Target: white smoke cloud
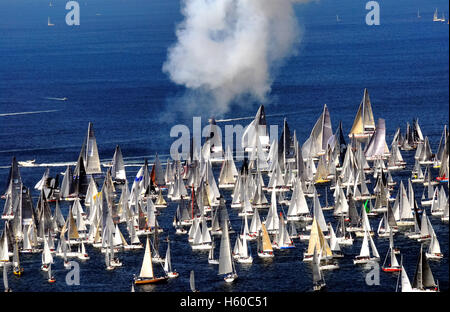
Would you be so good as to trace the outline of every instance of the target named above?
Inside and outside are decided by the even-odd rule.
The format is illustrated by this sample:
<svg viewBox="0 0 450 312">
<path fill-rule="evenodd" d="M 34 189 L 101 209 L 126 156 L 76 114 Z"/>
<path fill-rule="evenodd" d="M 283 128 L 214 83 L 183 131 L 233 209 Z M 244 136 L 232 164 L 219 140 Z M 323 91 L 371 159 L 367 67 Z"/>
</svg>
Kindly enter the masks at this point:
<svg viewBox="0 0 450 312">
<path fill-rule="evenodd" d="M 168 74 L 172 81 L 187 88 L 188 105 L 200 106 L 204 109 L 220 114 L 228 111 L 231 101 L 237 101 L 244 96 L 250 96 L 260 102 L 264 102 L 271 87 L 273 71 L 280 65 L 282 60 L 296 52 L 296 47 L 300 40 L 300 32 L 293 8 L 293 2 L 306 2 L 297 0 L 182 0 L 182 13 L 185 19 L 178 25 L 176 33 L 178 41 L 169 48 L 167 59 L 163 66 L 163 71 Z"/>
</svg>

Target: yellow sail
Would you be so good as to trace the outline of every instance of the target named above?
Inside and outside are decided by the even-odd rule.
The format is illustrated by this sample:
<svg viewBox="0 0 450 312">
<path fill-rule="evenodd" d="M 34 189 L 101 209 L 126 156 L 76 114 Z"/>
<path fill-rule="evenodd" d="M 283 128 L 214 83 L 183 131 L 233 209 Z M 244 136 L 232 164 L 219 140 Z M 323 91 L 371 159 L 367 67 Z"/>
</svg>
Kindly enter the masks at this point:
<svg viewBox="0 0 450 312">
<path fill-rule="evenodd" d="M 262 230 L 262 235 L 263 251 L 268 252 L 272 252 L 273 250 L 272 246 L 268 233 L 264 224 L 261 224 Z"/>
<path fill-rule="evenodd" d="M 363 103 L 361 102 L 352 127 L 350 133 L 351 134 L 362 134 L 364 130 L 362 114 L 362 111 Z"/>
<path fill-rule="evenodd" d="M 319 160 L 318 167 L 315 176 L 315 183 L 325 183 L 330 181 L 331 180 L 327 179 L 328 175 L 328 171 L 326 167 L 324 157 L 321 157 Z"/>
<path fill-rule="evenodd" d="M 311 230 L 308 248 L 307 254 L 312 255 L 314 252 L 314 247 L 318 250 L 323 250 L 325 253 L 325 255 L 330 257 L 332 256 L 332 252 L 322 232 L 317 223 L 316 218 L 314 218 Z"/>
<path fill-rule="evenodd" d="M 69 212 L 69 229 L 70 227 L 69 236 L 69 240 L 72 239 L 78 239 L 79 237 L 79 235 L 75 220 L 74 220 L 72 212 L 72 209 L 70 209 Z"/>
<path fill-rule="evenodd" d="M 376 129 L 375 128 L 375 123 L 371 106 L 370 99 L 367 89 L 364 90 L 363 105 L 363 120 L 364 128 Z"/>
<path fill-rule="evenodd" d="M 100 229 L 99 223 L 101 222 L 98 222 L 96 227 L 96 231 L 94 239 L 94 243 L 99 243 L 101 242 Z"/>
<path fill-rule="evenodd" d="M 167 205 L 167 203 L 164 198 L 162 194 L 162 192 L 160 189 L 159 194 L 157 200 L 155 204 L 158 205 Z"/>
</svg>

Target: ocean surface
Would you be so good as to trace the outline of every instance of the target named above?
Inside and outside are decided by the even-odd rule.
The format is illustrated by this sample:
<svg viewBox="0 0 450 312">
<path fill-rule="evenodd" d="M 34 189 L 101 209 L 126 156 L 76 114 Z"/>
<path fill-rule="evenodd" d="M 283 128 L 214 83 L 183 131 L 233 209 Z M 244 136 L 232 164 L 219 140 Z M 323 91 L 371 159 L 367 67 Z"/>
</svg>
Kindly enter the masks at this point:
<svg viewBox="0 0 450 312">
<path fill-rule="evenodd" d="M 204 126 L 210 116 L 204 112 L 184 112 L 176 100 L 185 94 L 184 88 L 173 83 L 162 71 L 168 48 L 176 42 L 175 27 L 182 19 L 180 2 L 170 0 L 116 0 L 80 1 L 81 25 L 70 27 L 65 24 L 65 1 L 50 1 L 4 0 L 0 2 L 0 194 L 6 189 L 9 166 L 14 155 L 19 161 L 35 159 L 37 164 L 49 164 L 51 176 L 63 172 L 67 162 L 76 163 L 89 121 L 93 123 L 101 160 L 106 162 L 112 158 L 116 144 L 120 145 L 127 164 L 142 164 L 145 157 L 152 163 L 156 152 L 165 161 L 174 138 L 169 136 L 172 125 L 182 124 L 192 128 L 192 117 L 201 115 Z M 321 1 L 294 5 L 302 36 L 296 55 L 288 58 L 273 74 L 272 88 L 265 103 L 268 123 L 281 126 L 284 116 L 301 143 L 306 140 L 324 105 L 328 105 L 334 132 L 340 120 L 346 134 L 350 129 L 365 88 L 369 91 L 375 119 L 385 118 L 388 146 L 398 126 L 404 132 L 406 123 L 417 117 L 423 132 L 430 139 L 432 151 L 436 152 L 444 125 L 449 123 L 449 25 L 431 21 L 435 8 L 449 16 L 448 1 L 380 1 L 380 26 L 365 25 L 365 1 Z M 296 249 L 275 252 L 273 260 L 263 260 L 256 256 L 256 243 L 251 243 L 254 259 L 252 266 L 236 265 L 240 279 L 228 286 L 217 273 L 217 266 L 207 264 L 207 252 L 192 252 L 185 236 L 177 236 L 171 223 L 177 205 L 172 203 L 157 218 L 165 233 L 161 237 L 160 255 L 164 256 L 166 249 L 165 236 L 170 235 L 173 267 L 181 276 L 165 284 L 140 287 L 136 291 L 189 291 L 189 271 L 195 270 L 197 288 L 203 291 L 310 291 L 312 287 L 312 271 L 309 264 L 302 262 L 302 254 L 308 243 L 295 240 Z M 51 268 L 56 278 L 56 284 L 49 284 L 40 269 L 41 255 L 20 255 L 25 274 L 20 279 L 9 273 L 9 284 L 13 291 L 118 291 L 130 291 L 133 275 L 139 272 L 144 250 L 119 253 L 124 266 L 111 272 L 105 270 L 104 257 L 99 251 L 86 246 L 91 259 L 80 263 L 80 286 L 68 286 L 65 282 L 66 271 L 59 257 Z M 352 259 L 360 250 L 362 240 L 357 240 L 353 246 L 344 248 L 346 257 L 338 261 L 341 269 L 324 273 L 329 291 L 345 292 L 391 292 L 396 290 L 397 275 L 380 272 L 380 285 L 368 286 L 365 281 L 368 270 L 353 264 Z M 449 273 L 448 226 L 435 217 L 430 217 L 445 257 L 439 261 L 430 261 L 431 269 L 442 290 L 448 290 Z M 400 248 L 407 273 L 412 281 L 420 245 L 398 233 L 394 244 Z M 253 117 L 260 103 L 249 99 L 248 103 L 234 103 L 230 112 L 215 118 Z M 20 168 L 24 184 L 32 189 L 44 172 L 45 167 Z M 406 183 L 414 163 L 414 151 L 402 153 L 408 168 L 393 174 L 394 180 Z M 374 236 L 374 240 L 383 261 L 388 248 L 388 240 Z M 241 222 L 237 210 L 228 208 L 234 231 L 240 232 Z M 130 183 L 138 170 L 139 166 L 130 166 L 126 168 Z M 414 184 L 415 194 L 419 204 L 423 186 Z M 324 211 L 326 219 L 336 225 L 331 211 Z M 372 226 L 377 229 L 379 218 L 370 218 Z M 48 16 L 56 26 L 47 26 Z M 39 193 L 33 189 L 34 204 Z M 231 242 L 234 247 L 236 233 L 232 234 Z M 226 190 L 225 196 L 229 201 L 230 193 Z M 63 213 L 67 213 L 68 206 L 63 206 Z M 251 120 L 243 120 L 243 127 Z M 416 17 L 419 8 L 421 18 Z"/>
</svg>

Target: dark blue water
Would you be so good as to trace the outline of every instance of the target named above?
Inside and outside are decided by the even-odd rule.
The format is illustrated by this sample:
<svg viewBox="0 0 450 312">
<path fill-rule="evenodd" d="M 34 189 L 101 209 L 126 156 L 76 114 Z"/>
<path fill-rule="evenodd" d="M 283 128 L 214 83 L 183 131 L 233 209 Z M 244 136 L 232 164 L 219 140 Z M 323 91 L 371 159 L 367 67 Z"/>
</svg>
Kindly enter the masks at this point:
<svg viewBox="0 0 450 312">
<path fill-rule="evenodd" d="M 182 20 L 179 1 L 147 1 L 81 1 L 81 26 L 72 28 L 65 24 L 65 1 L 53 1 L 53 7 L 48 7 L 48 1 L 5 0 L 0 2 L 0 114 L 47 110 L 57 110 L 52 113 L 6 116 L 0 116 L 0 192 L 6 187 L 9 163 L 13 154 L 20 160 L 36 159 L 36 163 L 58 163 L 76 161 L 89 121 L 93 122 L 101 160 L 111 159 L 116 144 L 120 144 L 126 161 L 142 162 L 145 156 L 151 160 L 156 151 L 166 159 L 173 139 L 169 134 L 171 127 L 178 122 L 192 128 L 192 113 L 186 113 L 174 103 L 184 94 L 184 89 L 173 84 L 161 70 L 169 46 L 175 42 L 175 25 Z M 444 1 L 381 1 L 381 25 L 369 27 L 365 23 L 365 1 L 324 1 L 295 6 L 302 33 L 302 39 L 296 55 L 290 58 L 276 71 L 266 107 L 269 123 L 281 125 L 282 118 L 269 115 L 284 113 L 292 130 L 296 130 L 300 143 L 305 142 L 325 103 L 329 107 L 333 128 L 342 120 L 345 133 L 349 131 L 365 87 L 369 90 L 375 118 L 385 118 L 389 144 L 397 127 L 405 128 L 406 122 L 418 117 L 423 133 L 429 137 L 432 149 L 436 151 L 444 124 L 448 124 L 449 43 L 448 24 L 431 22 L 435 7 L 448 16 L 448 3 Z M 181 276 L 165 285 L 142 287 L 144 291 L 189 291 L 189 270 L 195 270 L 198 289 L 205 291 L 308 291 L 311 287 L 311 267 L 300 260 L 307 243 L 295 241 L 297 249 L 275 252 L 275 259 L 267 261 L 255 257 L 253 265 L 247 268 L 238 264 L 239 281 L 227 286 L 217 274 L 217 266 L 207 265 L 207 253 L 192 252 L 185 236 L 175 236 L 171 222 L 176 206 L 172 204 L 159 215 L 159 221 L 172 240 L 172 264 Z M 41 255 L 21 256 L 26 275 L 19 278 L 9 275 L 9 286 L 15 291 L 129 291 L 133 274 L 139 272 L 143 251 L 120 253 L 124 266 L 111 272 L 104 270 L 104 257 L 88 245 L 89 261 L 81 263 L 81 286 L 66 286 L 62 260 L 57 258 L 53 269 L 57 282 L 51 286 L 39 269 Z M 324 273 L 330 291 L 395 291 L 397 276 L 381 272 L 380 286 L 366 286 L 365 270 L 352 264 L 353 256 L 359 253 L 361 239 L 345 250 L 346 257 L 340 261 L 340 270 Z M 431 262 L 431 268 L 442 289 L 448 289 L 448 226 L 436 218 L 430 218 L 445 256 L 440 262 Z M 394 240 L 402 252 L 406 270 L 412 280 L 419 247 L 418 243 L 397 235 Z M 229 118 L 254 115 L 259 104 L 250 100 L 247 104 L 235 103 L 230 112 L 221 117 Z M 24 184 L 31 188 L 39 180 L 45 168 L 20 168 Z M 408 163 L 407 170 L 396 172 L 393 179 L 407 181 L 413 165 L 413 152 L 401 152 Z M 375 238 L 375 242 L 382 258 L 388 249 L 388 240 Z M 234 229 L 239 232 L 241 223 L 236 210 L 229 210 Z M 127 174 L 131 182 L 139 167 L 127 167 Z M 52 176 L 62 171 L 64 167 L 51 167 Z M 200 111 L 194 116 L 202 116 L 204 124 L 209 114 Z M 330 212 L 325 212 L 326 220 L 336 224 Z M 68 97 L 67 101 L 50 100 L 46 97 Z M 415 185 L 416 197 L 420 199 L 422 187 Z M 166 246 L 163 241 L 159 252 L 164 256 Z M 371 219 L 373 228 L 378 225 L 378 218 Z M 48 15 L 55 27 L 47 27 Z M 418 7 L 422 18 L 416 17 Z M 251 246 L 256 256 L 256 245 Z M 336 15 L 342 20 L 338 25 Z"/>
</svg>

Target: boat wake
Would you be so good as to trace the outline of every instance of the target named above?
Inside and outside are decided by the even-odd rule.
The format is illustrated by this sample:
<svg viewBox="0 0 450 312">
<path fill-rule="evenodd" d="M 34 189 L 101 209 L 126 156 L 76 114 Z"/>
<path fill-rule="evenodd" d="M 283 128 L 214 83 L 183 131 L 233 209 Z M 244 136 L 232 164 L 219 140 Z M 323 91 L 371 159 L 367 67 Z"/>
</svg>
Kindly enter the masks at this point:
<svg viewBox="0 0 450 312">
<path fill-rule="evenodd" d="M 66 97 L 58 98 L 60 97 L 44 97 L 44 99 L 59 101 L 65 101 L 69 99 Z"/>
<path fill-rule="evenodd" d="M 61 110 L 44 110 L 42 111 L 36 111 L 24 112 L 6 113 L 0 114 L 0 117 L 12 116 L 17 115 L 37 114 L 42 113 L 48 113 L 60 111 Z"/>
</svg>

